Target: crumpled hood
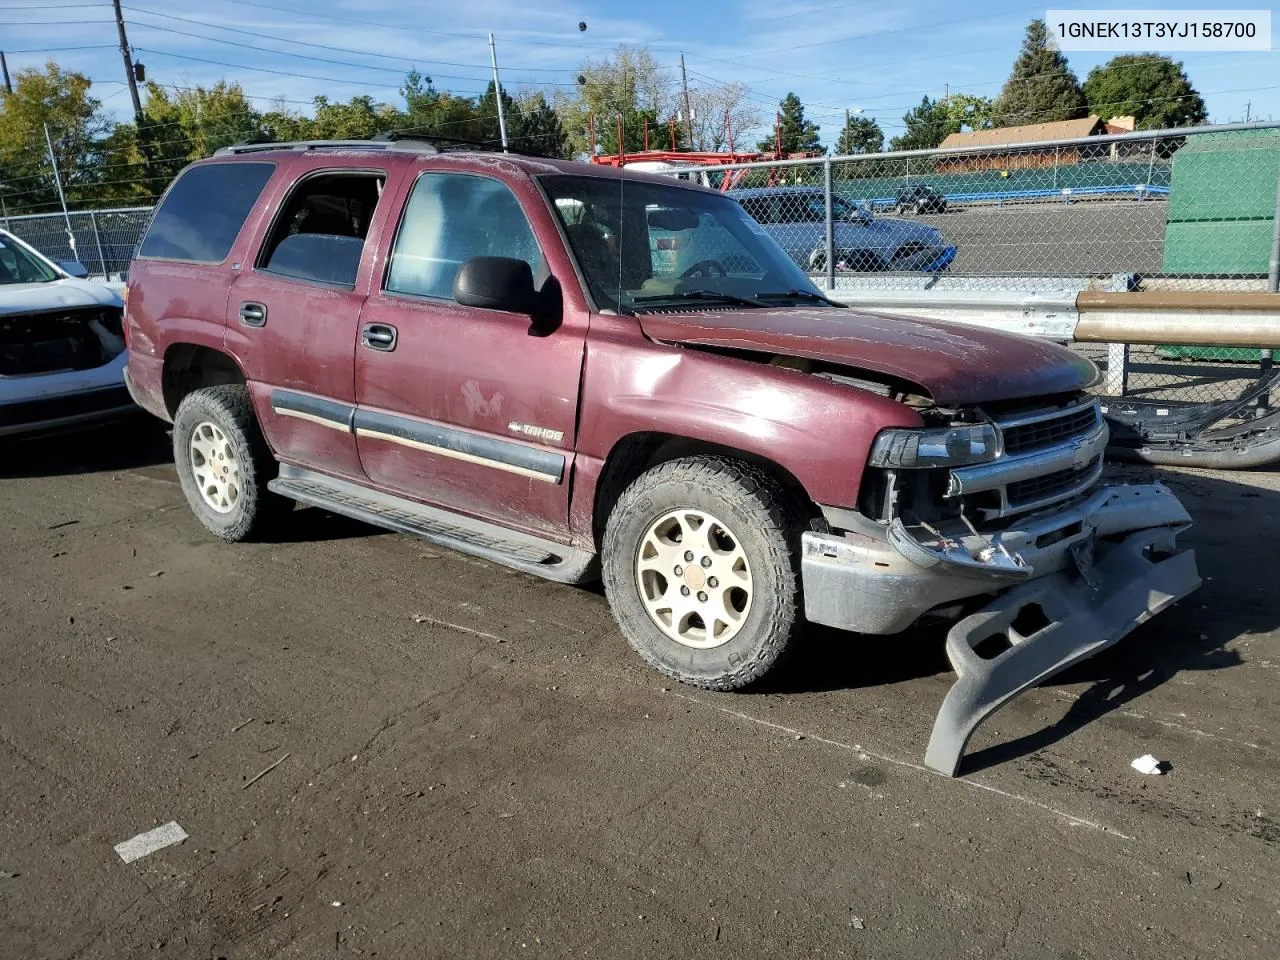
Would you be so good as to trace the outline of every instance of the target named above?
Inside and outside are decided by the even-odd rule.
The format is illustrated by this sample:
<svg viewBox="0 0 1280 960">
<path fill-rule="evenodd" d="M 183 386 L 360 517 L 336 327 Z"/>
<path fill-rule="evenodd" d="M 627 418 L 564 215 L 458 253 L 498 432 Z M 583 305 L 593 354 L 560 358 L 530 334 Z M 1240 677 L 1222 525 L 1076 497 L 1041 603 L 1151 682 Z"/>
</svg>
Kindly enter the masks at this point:
<svg viewBox="0 0 1280 960">
<path fill-rule="evenodd" d="M 72 278 L 63 278 L 51 282 L 37 283 L 0 284 L 0 316 L 35 313 L 68 308 L 95 306 L 123 306 L 118 293 L 100 283 Z"/>
<path fill-rule="evenodd" d="M 844 365 L 857 371 L 888 376 L 919 386 L 940 405 L 962 405 L 1024 398 L 1085 389 L 1097 379 L 1098 371 L 1092 362 L 1069 350 L 1039 339 L 938 321 L 828 308 L 791 307 L 642 315 L 637 318 L 645 334 L 657 341 L 790 355 Z"/>
</svg>

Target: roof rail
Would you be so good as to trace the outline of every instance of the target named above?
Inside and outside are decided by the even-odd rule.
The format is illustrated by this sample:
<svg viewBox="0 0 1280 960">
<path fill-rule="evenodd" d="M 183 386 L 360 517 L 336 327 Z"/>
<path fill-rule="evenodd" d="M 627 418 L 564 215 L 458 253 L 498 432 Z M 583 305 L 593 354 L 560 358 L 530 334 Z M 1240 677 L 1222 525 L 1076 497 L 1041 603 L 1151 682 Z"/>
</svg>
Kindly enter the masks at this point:
<svg viewBox="0 0 1280 960">
<path fill-rule="evenodd" d="M 316 140 L 294 141 L 247 141 L 220 148 L 213 155 L 234 155 L 260 152 L 289 150 L 306 151 L 332 149 L 350 149 L 431 154 L 440 152 L 436 145 L 426 140 L 405 138 L 382 140 Z"/>
</svg>

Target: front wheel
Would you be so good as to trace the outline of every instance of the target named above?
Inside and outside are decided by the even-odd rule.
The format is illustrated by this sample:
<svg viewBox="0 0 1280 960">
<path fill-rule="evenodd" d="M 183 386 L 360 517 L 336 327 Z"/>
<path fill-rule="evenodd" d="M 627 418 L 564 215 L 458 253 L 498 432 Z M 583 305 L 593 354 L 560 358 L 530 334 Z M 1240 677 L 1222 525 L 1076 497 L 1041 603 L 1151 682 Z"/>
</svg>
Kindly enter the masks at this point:
<svg viewBox="0 0 1280 960">
<path fill-rule="evenodd" d="M 194 514 L 210 532 L 228 541 L 243 541 L 263 532 L 280 514 L 289 511 L 293 503 L 268 491 L 267 484 L 276 475 L 276 463 L 258 427 L 246 387 L 235 385 L 221 385 L 194 390 L 181 400 L 174 418 L 173 439 L 175 463 L 181 486 Z"/>
<path fill-rule="evenodd" d="M 802 524 L 793 500 L 771 477 L 751 465 L 721 457 L 699 456 L 663 463 L 642 474 L 622 495 L 609 516 L 604 541 L 602 572 L 606 594 L 625 639 L 646 662 L 668 676 L 705 689 L 735 690 L 754 682 L 771 670 L 792 646 L 803 619 L 797 547 Z"/>
</svg>

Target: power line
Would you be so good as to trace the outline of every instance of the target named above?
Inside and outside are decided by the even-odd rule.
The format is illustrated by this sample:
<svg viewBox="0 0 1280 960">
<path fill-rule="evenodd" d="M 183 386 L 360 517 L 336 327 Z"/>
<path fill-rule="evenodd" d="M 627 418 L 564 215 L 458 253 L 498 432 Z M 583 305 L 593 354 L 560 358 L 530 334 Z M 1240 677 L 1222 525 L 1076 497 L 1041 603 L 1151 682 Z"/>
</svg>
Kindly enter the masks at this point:
<svg viewBox="0 0 1280 960">
<path fill-rule="evenodd" d="M 365 17 L 347 17 L 257 2 L 257 0 L 222 0 L 224 2 L 287 13 L 296 17 L 306 17 L 358 24 L 365 26 L 377 26 L 386 27 L 399 31 L 476 40 L 487 42 L 487 35 L 479 33 L 449 32 L 402 24 L 396 24 L 371 20 Z M 614 50 L 619 44 L 598 44 L 579 41 L 543 41 L 524 39 L 512 36 L 501 35 L 505 44 L 565 47 L 572 45 L 576 47 Z"/>
<path fill-rule="evenodd" d="M 397 61 L 411 65 L 424 62 L 458 67 L 484 69 L 488 65 L 481 63 L 463 63 L 439 60 L 426 61 L 374 52 L 306 41 L 224 26 L 190 18 L 178 16 L 135 6 L 126 6 L 128 10 L 152 16 L 206 27 L 214 29 L 302 46 Z M 571 73 L 576 71 L 570 68 L 506 66 L 506 70 L 521 72 Z"/>
</svg>

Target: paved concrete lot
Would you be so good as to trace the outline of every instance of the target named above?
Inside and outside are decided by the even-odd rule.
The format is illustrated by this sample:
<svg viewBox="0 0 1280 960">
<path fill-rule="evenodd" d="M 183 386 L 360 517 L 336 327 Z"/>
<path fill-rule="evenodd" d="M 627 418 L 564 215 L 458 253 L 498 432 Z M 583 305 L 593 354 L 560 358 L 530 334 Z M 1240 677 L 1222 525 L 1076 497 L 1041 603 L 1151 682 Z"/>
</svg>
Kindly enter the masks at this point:
<svg viewBox="0 0 1280 960">
<path fill-rule="evenodd" d="M 959 247 L 949 274 L 993 275 L 1012 274 L 1047 276 L 1108 275 L 1115 271 L 1161 272 L 1167 203 L 1160 201 L 1109 200 L 1065 203 L 1053 201 L 1014 204 L 957 206 L 945 214 L 921 216 L 917 218 L 940 228 L 947 242 Z"/>
<path fill-rule="evenodd" d="M 1274 957 L 1280 954 L 1280 611 L 1272 565 L 1280 522 L 1280 475 L 1168 474 L 1200 522 L 1186 537 L 1199 550 L 1205 588 L 1116 648 L 1019 700 L 980 731 L 961 780 L 946 780 L 919 766 L 931 719 L 951 680 L 935 632 L 875 642 L 815 630 L 798 662 L 763 692 L 717 695 L 672 686 L 629 655 L 599 593 L 553 585 L 311 510 L 298 510 L 278 543 L 232 546 L 211 541 L 187 511 L 159 427 L 146 422 L 0 451 L 0 957 L 694 957 Z M 175 819 L 191 838 L 126 865 L 112 845 Z M 1128 763 L 1148 751 L 1173 766 L 1166 777 L 1141 777 Z"/>
</svg>

